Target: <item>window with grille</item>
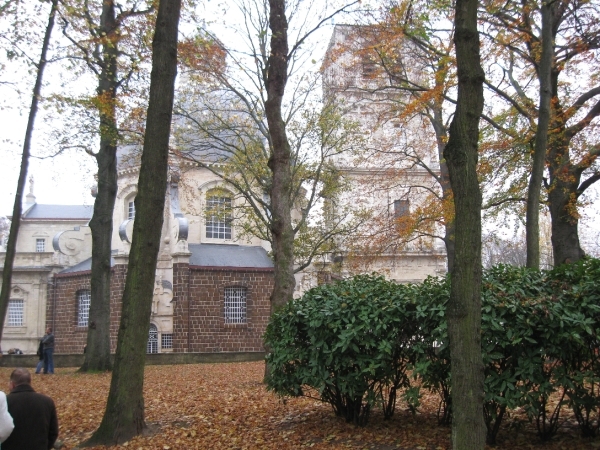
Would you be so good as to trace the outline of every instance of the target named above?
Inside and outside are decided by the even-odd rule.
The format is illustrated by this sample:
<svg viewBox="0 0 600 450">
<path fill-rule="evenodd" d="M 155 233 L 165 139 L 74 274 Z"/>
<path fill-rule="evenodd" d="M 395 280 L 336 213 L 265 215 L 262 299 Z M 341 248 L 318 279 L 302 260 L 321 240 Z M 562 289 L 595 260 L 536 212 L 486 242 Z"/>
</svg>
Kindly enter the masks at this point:
<svg viewBox="0 0 600 450">
<path fill-rule="evenodd" d="M 164 349 L 172 349 L 173 347 L 173 334 L 169 333 L 168 334 L 164 333 L 161 336 L 161 348 Z"/>
<path fill-rule="evenodd" d="M 135 205 L 134 200 L 132 200 L 128 202 L 127 220 L 128 219 L 134 219 L 135 217 Z"/>
<path fill-rule="evenodd" d="M 150 324 L 149 335 L 147 345 L 147 353 L 158 353 L 158 332 L 157 328 L 154 324 Z"/>
<path fill-rule="evenodd" d="M 78 327 L 87 327 L 89 319 L 89 311 L 91 299 L 91 294 L 89 290 L 82 290 L 77 292 L 78 308 Z"/>
<path fill-rule="evenodd" d="M 21 299 L 10 299 L 8 304 L 7 315 L 7 321 L 6 319 L 7 326 L 23 326 L 24 322 L 24 301 Z"/>
<path fill-rule="evenodd" d="M 37 238 L 39 239 L 36 239 L 36 252 L 45 252 L 45 239 L 41 238 Z"/>
<path fill-rule="evenodd" d="M 226 324 L 242 324 L 247 322 L 247 291 L 245 287 L 227 287 L 225 290 L 224 315 Z"/>
<path fill-rule="evenodd" d="M 232 203 L 231 198 L 222 196 L 211 196 L 206 198 L 206 238 L 219 239 L 231 239 Z"/>
</svg>

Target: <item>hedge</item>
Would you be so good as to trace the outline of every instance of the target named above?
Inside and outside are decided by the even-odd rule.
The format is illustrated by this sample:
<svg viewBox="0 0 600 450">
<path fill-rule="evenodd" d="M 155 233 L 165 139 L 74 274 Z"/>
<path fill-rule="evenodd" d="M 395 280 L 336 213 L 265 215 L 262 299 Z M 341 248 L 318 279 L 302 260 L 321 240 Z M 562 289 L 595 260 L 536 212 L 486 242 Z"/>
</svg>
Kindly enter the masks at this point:
<svg viewBox="0 0 600 450">
<path fill-rule="evenodd" d="M 318 394 L 320 399 L 330 404 L 336 414 L 358 425 L 366 424 L 373 407 L 381 408 L 386 419 L 393 415 L 397 399 L 401 395 L 413 409 L 418 408 L 421 388 L 435 392 L 440 396 L 439 423 L 448 424 L 451 419 L 450 361 L 445 314 L 449 293 L 449 278 L 430 278 L 419 284 L 396 284 L 378 276 L 360 276 L 311 289 L 302 298 L 291 301 L 272 317 L 265 336 L 265 343 L 271 350 L 267 357 L 267 386 L 284 397 Z M 572 410 L 584 436 L 596 436 L 599 430 L 600 388 L 599 328 L 600 323 L 600 260 L 584 259 L 578 263 L 560 267 L 551 271 L 539 271 L 509 266 L 498 266 L 484 272 L 482 291 L 482 350 L 485 368 L 485 395 L 484 414 L 488 444 L 494 444 L 503 419 L 511 410 L 521 407 L 536 426 L 541 440 L 550 439 L 558 429 L 562 410 L 566 405 Z M 550 395 L 558 395 L 559 402 L 550 407 Z"/>
</svg>

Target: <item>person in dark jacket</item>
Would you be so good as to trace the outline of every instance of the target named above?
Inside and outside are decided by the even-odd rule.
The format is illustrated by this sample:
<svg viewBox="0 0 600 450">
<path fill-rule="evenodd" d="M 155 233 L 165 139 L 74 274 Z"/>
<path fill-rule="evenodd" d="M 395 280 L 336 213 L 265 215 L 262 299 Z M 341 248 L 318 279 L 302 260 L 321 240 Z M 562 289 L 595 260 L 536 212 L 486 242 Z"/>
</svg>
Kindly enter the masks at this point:
<svg viewBox="0 0 600 450">
<path fill-rule="evenodd" d="M 46 328 L 46 333 L 42 340 L 44 352 L 44 374 L 54 374 L 54 365 L 53 360 L 54 344 L 55 338 L 51 327 Z"/>
<path fill-rule="evenodd" d="M 38 347 L 37 354 L 39 361 L 36 367 L 35 374 L 40 374 L 43 368 L 44 362 L 44 354 L 43 343 L 43 339 L 40 339 L 40 342 Z"/>
<path fill-rule="evenodd" d="M 47 450 L 52 449 L 58 436 L 58 423 L 55 405 L 52 399 L 45 395 L 35 392 L 31 385 L 31 374 L 27 369 L 17 368 L 11 373 L 9 385 L 11 391 L 7 396 L 8 411 L 13 418 L 14 424 L 14 429 L 6 441 L 2 443 L 2 450 Z"/>
</svg>

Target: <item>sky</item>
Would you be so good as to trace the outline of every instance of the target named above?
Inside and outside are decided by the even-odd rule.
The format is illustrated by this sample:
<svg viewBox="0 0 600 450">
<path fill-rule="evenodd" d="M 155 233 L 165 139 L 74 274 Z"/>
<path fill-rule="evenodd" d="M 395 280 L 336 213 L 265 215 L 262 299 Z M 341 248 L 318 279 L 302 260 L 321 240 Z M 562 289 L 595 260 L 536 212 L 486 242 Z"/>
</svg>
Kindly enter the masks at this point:
<svg viewBox="0 0 600 450">
<path fill-rule="evenodd" d="M 95 162 L 93 158 L 82 151 L 73 150 L 54 158 L 41 160 L 34 156 L 44 152 L 44 126 L 39 118 L 36 132 L 29 166 L 28 177 L 34 177 L 33 192 L 38 203 L 47 204 L 93 204 L 93 198 L 89 192 L 94 184 Z M 13 203 L 20 163 L 20 159 L 28 112 L 27 106 L 22 106 L 20 110 L 16 105 L 30 103 L 19 100 L 10 90 L 0 85 L 0 92 L 5 101 L 0 106 L 0 216 L 12 215 Z M 591 193 L 592 204 L 583 211 L 581 227 L 582 234 L 586 234 L 600 243 L 600 187 L 596 186 Z M 19 73 L 15 74 L 25 80 L 30 77 L 32 87 L 34 74 L 30 73 L 24 74 Z M 45 77 L 51 83 L 56 74 L 51 71 Z M 228 15 L 220 15 L 225 30 L 225 17 L 232 18 Z M 23 196 L 29 192 L 30 186 L 29 180 Z M 213 29 L 219 29 L 219 23 L 215 20 Z M 328 42 L 329 34 L 319 41 Z M 224 40 L 231 36 L 224 32 Z M 209 17 L 209 12 L 205 11 L 204 17 Z M 326 33 L 332 32 L 330 27 Z M 62 120 L 58 117 L 53 120 Z M 41 111 L 42 117 L 45 111 Z"/>
</svg>

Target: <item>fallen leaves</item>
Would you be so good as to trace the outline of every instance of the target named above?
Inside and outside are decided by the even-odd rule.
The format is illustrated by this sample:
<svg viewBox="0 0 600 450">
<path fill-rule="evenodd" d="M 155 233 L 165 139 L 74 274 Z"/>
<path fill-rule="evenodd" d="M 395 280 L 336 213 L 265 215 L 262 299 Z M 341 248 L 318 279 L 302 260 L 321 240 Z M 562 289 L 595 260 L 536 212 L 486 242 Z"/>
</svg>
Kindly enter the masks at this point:
<svg viewBox="0 0 600 450">
<path fill-rule="evenodd" d="M 426 450 L 445 450 L 450 448 L 450 428 L 438 427 L 435 415 L 438 399 L 434 396 L 425 396 L 418 414 L 412 416 L 407 406 L 400 403 L 393 418 L 387 422 L 375 413 L 366 428 L 356 428 L 334 415 L 329 405 L 307 398 L 282 400 L 266 390 L 261 382 L 264 372 L 264 363 L 226 363 L 170 366 L 146 366 L 144 384 L 147 431 L 123 445 L 110 449 L 159 450 L 219 449 L 236 450 L 274 449 L 281 450 L 303 449 Z M 66 450 L 74 449 L 98 427 L 103 415 L 110 382 L 110 374 L 79 374 L 73 369 L 59 369 L 54 376 L 33 375 L 33 388 L 50 396 L 55 400 L 59 416 L 60 436 Z M 580 450 L 600 447 L 598 441 L 580 440 L 574 427 L 561 429 L 553 442 L 541 445 L 535 435 L 534 427 L 520 415 L 509 418 L 500 433 L 498 449 L 520 450 L 534 448 Z M 0 376 L 8 380 L 11 369 L 1 368 Z"/>
</svg>

